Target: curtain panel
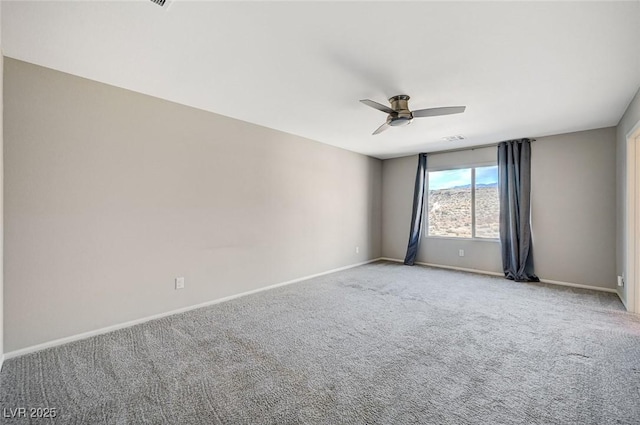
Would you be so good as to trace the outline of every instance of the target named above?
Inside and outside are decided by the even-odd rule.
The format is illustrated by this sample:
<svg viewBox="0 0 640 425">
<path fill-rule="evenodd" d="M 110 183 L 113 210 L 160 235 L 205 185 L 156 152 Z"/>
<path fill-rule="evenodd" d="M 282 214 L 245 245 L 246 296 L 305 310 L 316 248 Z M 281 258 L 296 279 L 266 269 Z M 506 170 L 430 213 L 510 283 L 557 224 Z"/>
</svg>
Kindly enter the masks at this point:
<svg viewBox="0 0 640 425">
<path fill-rule="evenodd" d="M 404 262 L 405 265 L 414 265 L 419 248 L 421 236 L 423 212 L 424 210 L 424 196 L 426 188 L 427 154 L 422 152 L 419 157 L 414 188 L 413 206 L 410 232 L 407 250 Z"/>
<path fill-rule="evenodd" d="M 532 238 L 530 219 L 531 159 L 531 141 L 526 139 L 501 142 L 498 146 L 498 165 L 499 175 L 498 182 L 500 206 L 500 237 L 503 268 L 506 279 L 518 281 L 540 281 L 534 273 Z"/>
</svg>

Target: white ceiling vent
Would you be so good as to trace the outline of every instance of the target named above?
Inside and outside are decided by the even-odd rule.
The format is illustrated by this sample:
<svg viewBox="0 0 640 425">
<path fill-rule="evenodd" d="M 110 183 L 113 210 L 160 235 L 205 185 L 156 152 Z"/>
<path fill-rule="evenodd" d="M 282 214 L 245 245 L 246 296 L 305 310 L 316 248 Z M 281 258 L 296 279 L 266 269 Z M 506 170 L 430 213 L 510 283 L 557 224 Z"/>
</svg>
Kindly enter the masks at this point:
<svg viewBox="0 0 640 425">
<path fill-rule="evenodd" d="M 168 9 L 171 2 L 171 0 L 149 0 L 152 2 L 158 5 L 164 9 Z"/>
<path fill-rule="evenodd" d="M 442 139 L 446 141 L 451 142 L 456 141 L 463 140 L 466 138 L 462 135 L 455 135 L 453 136 L 443 137 Z"/>
</svg>

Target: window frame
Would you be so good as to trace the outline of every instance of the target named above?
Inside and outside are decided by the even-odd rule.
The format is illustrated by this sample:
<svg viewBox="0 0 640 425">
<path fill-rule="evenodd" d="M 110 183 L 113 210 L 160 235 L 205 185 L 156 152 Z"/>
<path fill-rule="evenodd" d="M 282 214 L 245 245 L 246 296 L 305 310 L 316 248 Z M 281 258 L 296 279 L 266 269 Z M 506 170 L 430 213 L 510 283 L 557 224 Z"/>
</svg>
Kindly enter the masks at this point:
<svg viewBox="0 0 640 425">
<path fill-rule="evenodd" d="M 475 202 L 476 180 L 476 168 L 495 166 L 497 167 L 497 161 L 485 161 L 483 162 L 474 162 L 470 164 L 461 164 L 453 166 L 448 165 L 433 167 L 427 167 L 425 179 L 426 187 L 422 204 L 426 206 L 423 209 L 423 227 L 422 231 L 425 238 L 441 240 L 470 241 L 477 241 L 499 243 L 500 241 L 499 237 L 494 238 L 476 237 L 476 207 Z M 445 236 L 429 235 L 429 222 L 428 218 L 429 214 L 429 173 L 432 172 L 452 170 L 459 170 L 461 169 L 471 169 L 471 223 L 472 237 L 461 237 Z"/>
</svg>

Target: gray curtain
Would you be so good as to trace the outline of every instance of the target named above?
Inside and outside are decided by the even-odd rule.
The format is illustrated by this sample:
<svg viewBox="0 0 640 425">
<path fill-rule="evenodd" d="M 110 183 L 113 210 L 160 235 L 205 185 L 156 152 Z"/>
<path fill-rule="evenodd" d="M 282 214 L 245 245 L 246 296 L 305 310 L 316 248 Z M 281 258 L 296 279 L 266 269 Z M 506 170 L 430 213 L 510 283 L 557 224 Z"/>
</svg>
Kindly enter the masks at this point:
<svg viewBox="0 0 640 425">
<path fill-rule="evenodd" d="M 419 247 L 421 233 L 424 204 L 424 197 L 426 185 L 427 153 L 420 153 L 419 158 L 414 189 L 413 208 L 409 240 L 406 254 L 404 264 L 409 265 L 414 265 Z"/>
<path fill-rule="evenodd" d="M 531 154 L 531 141 L 526 139 L 501 142 L 498 146 L 498 162 L 499 178 L 498 182 L 500 205 L 500 238 L 504 273 L 506 278 L 517 281 L 540 281 L 534 273 L 530 218 Z"/>
</svg>

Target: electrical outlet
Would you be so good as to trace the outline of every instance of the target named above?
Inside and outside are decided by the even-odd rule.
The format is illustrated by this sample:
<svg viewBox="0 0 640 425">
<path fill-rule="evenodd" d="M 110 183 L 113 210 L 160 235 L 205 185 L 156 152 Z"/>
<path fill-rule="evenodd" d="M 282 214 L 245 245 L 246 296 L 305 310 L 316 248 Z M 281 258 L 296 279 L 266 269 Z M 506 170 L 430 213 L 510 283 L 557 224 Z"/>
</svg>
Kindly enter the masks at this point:
<svg viewBox="0 0 640 425">
<path fill-rule="evenodd" d="M 617 276 L 617 284 L 619 287 L 623 287 L 624 285 L 624 280 L 623 276 Z"/>
<path fill-rule="evenodd" d="M 355 253 L 358 254 L 360 250 L 358 245 L 357 247 L 356 245 L 355 249 Z"/>
<path fill-rule="evenodd" d="M 459 255 L 460 257 L 464 257 L 465 255 L 465 253 L 463 249 L 459 249 Z"/>
<path fill-rule="evenodd" d="M 175 288 L 176 290 L 181 289 L 183 289 L 185 285 L 185 278 L 183 277 L 179 277 L 175 279 Z"/>
</svg>

